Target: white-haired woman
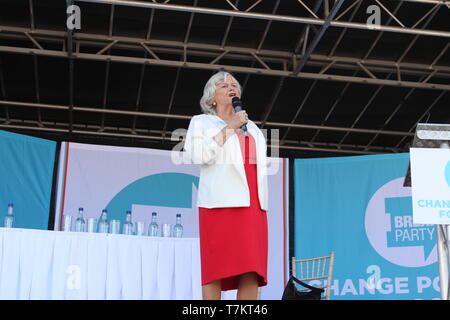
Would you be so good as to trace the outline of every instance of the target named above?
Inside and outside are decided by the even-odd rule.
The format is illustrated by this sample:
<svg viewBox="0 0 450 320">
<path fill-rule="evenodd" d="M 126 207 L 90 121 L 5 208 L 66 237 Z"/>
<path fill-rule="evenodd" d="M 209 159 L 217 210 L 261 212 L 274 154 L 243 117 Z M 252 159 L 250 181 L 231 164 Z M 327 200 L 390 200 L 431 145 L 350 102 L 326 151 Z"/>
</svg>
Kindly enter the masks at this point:
<svg viewBox="0 0 450 320">
<path fill-rule="evenodd" d="M 248 117 L 246 111 L 235 112 L 232 103 L 232 97 L 241 97 L 241 88 L 239 83 L 231 74 L 222 71 L 213 75 L 207 82 L 200 102 L 203 113 L 192 118 L 187 133 L 184 148 L 194 164 L 201 164 L 198 198 L 202 281 L 203 299 L 221 299 L 221 291 L 238 289 L 237 299 L 248 300 L 258 299 L 258 287 L 267 285 L 268 232 L 267 227 L 268 193 L 267 189 L 266 156 L 267 145 L 263 133 Z M 249 135 L 244 135 L 241 128 L 245 123 Z"/>
</svg>

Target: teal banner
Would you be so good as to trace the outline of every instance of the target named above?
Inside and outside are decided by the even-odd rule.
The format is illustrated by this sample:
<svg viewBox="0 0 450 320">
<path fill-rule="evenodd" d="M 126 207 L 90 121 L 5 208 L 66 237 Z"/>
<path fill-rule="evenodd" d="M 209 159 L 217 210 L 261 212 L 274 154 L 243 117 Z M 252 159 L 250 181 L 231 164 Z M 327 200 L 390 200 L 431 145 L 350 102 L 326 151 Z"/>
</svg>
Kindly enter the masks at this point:
<svg viewBox="0 0 450 320">
<path fill-rule="evenodd" d="M 4 227 L 4 217 L 7 212 L 7 205 L 12 202 L 14 206 L 15 227 L 48 230 L 48 224 L 52 186 L 53 172 L 55 161 L 56 142 L 8 132 L 0 130 L 0 226 Z"/>
<path fill-rule="evenodd" d="M 436 299 L 440 298 L 435 225 L 414 225 L 412 221 L 412 200 L 410 187 L 402 187 L 409 160 L 409 154 L 384 155 L 295 160 L 294 167 L 295 205 L 295 258 L 300 259 L 329 255 L 331 251 L 335 251 L 335 260 L 331 290 L 331 299 Z M 324 285 L 324 280 L 313 280 L 312 285 Z"/>
</svg>

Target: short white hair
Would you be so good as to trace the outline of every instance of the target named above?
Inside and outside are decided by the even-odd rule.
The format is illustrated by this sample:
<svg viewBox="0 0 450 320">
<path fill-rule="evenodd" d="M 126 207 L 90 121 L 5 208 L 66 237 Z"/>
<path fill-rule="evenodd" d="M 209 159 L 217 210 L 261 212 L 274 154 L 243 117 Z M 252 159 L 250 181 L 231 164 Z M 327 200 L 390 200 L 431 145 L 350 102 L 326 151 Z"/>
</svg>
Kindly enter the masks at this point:
<svg viewBox="0 0 450 320">
<path fill-rule="evenodd" d="M 216 109 L 212 105 L 216 89 L 216 84 L 221 81 L 225 81 L 228 76 L 229 76 L 235 80 L 237 84 L 237 90 L 241 96 L 241 86 L 234 76 L 230 73 L 225 71 L 219 71 L 210 77 L 210 78 L 205 85 L 202 98 L 200 100 L 200 105 L 202 110 L 204 114 L 209 114 L 216 115 Z"/>
</svg>

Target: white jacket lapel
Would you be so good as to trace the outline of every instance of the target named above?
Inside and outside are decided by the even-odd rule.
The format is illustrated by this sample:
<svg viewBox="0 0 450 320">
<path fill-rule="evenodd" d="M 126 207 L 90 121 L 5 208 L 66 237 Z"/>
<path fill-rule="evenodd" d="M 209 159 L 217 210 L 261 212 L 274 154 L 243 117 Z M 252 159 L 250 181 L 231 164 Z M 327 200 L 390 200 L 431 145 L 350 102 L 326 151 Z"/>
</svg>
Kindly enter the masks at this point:
<svg viewBox="0 0 450 320">
<path fill-rule="evenodd" d="M 239 140 L 237 134 L 233 134 L 229 139 L 230 139 L 229 151 L 232 156 L 232 160 L 231 160 L 234 166 L 239 173 L 242 179 L 246 182 L 246 176 L 244 168 L 244 164 L 242 156 L 242 152 Z"/>
</svg>

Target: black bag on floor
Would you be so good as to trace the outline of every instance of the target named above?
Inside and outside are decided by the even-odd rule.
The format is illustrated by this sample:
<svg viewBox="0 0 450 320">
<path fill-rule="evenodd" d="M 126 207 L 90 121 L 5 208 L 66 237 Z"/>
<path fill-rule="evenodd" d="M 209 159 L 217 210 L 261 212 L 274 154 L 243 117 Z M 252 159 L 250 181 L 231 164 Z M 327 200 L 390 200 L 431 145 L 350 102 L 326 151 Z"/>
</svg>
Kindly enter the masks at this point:
<svg viewBox="0 0 450 320">
<path fill-rule="evenodd" d="M 320 300 L 321 296 L 324 291 L 324 289 L 311 286 L 296 278 L 291 276 L 287 284 L 283 293 L 282 300 Z M 296 287 L 294 282 L 295 282 L 310 290 L 308 291 L 299 291 Z"/>
</svg>

